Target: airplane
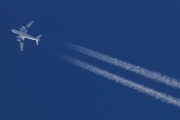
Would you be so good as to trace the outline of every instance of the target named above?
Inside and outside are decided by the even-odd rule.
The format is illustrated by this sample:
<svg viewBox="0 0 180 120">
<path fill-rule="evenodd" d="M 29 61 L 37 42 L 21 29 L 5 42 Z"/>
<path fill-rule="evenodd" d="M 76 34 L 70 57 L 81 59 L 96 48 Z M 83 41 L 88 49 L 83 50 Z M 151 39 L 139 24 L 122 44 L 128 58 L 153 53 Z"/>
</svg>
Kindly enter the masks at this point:
<svg viewBox="0 0 180 120">
<path fill-rule="evenodd" d="M 22 26 L 20 29 L 20 31 L 13 29 L 11 30 L 13 33 L 18 34 L 17 39 L 18 42 L 20 42 L 20 50 L 23 51 L 24 41 L 25 38 L 32 40 L 35 40 L 37 45 L 38 45 L 38 44 L 40 40 L 40 37 L 43 35 L 40 35 L 36 37 L 31 36 L 27 34 L 29 28 L 30 28 L 34 21 L 31 21 L 31 22 L 26 25 L 27 26 Z"/>
</svg>

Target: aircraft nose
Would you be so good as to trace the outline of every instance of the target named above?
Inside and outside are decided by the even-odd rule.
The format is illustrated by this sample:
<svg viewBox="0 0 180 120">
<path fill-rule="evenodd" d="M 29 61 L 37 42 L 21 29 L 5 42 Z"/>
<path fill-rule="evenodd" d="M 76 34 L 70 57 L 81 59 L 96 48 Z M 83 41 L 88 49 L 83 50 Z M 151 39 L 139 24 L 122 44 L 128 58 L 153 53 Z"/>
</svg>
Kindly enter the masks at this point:
<svg viewBox="0 0 180 120">
<path fill-rule="evenodd" d="M 11 29 L 12 32 L 14 32 L 14 29 Z"/>
</svg>

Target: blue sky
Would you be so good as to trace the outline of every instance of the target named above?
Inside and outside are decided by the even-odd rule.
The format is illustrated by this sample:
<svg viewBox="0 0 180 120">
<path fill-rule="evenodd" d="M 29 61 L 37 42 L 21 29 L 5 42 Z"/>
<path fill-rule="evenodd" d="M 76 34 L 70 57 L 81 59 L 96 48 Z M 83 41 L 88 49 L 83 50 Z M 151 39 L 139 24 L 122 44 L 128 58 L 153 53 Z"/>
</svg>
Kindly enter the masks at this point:
<svg viewBox="0 0 180 120">
<path fill-rule="evenodd" d="M 0 38 L 0 53 L 1 57 L 0 62 L 0 119 L 5 120 L 72 120 L 97 120 L 101 119 L 106 120 L 113 120 L 122 119 L 127 120 L 131 119 L 146 120 L 158 119 L 165 120 L 179 120 L 179 108 L 165 103 L 117 83 L 82 69 L 58 58 L 54 53 L 69 55 L 88 63 L 106 70 L 112 73 L 117 74 L 123 77 L 178 98 L 180 98 L 179 90 L 153 81 L 133 73 L 92 58 L 76 52 L 65 47 L 60 42 L 67 41 L 119 59 L 163 74 L 171 77 L 179 79 L 180 64 L 179 63 L 180 59 L 179 50 L 180 27 L 179 0 L 174 0 L 170 1 L 166 0 L 137 1 L 131 0 L 84 0 L 63 0 L 59 1 L 53 0 L 49 1 L 45 0 L 30 1 L 24 0 L 15 1 L 9 0 L 2 0 L 0 10 L 0 29 L 1 33 Z M 19 44 L 16 40 L 16 35 L 11 32 L 11 29 L 18 29 L 23 25 L 25 25 L 32 20 L 34 20 L 34 24 L 28 32 L 31 36 L 37 36 L 42 33 L 42 37 L 38 47 L 34 41 L 25 40 L 24 51 L 20 52 Z"/>
</svg>

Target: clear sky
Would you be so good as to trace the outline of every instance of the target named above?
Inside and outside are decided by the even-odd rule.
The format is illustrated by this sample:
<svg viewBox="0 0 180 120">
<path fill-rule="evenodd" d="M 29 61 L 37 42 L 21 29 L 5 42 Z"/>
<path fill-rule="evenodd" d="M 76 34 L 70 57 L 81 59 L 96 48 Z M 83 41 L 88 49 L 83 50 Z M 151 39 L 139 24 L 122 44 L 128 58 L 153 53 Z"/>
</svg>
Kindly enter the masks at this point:
<svg viewBox="0 0 180 120">
<path fill-rule="evenodd" d="M 180 90 L 162 84 L 133 73 L 84 55 L 65 47 L 60 42 L 67 41 L 116 58 L 163 74 L 175 78 L 180 79 L 180 63 L 179 65 L 180 57 L 180 11 L 180 1 L 176 0 L 150 0 L 146 1 L 138 0 L 35 0 L 31 1 L 25 0 L 1 0 L 0 5 L 0 99 L 0 120 L 121 120 L 119 119 L 128 120 L 180 120 L 180 108 L 166 103 L 115 82 L 107 79 L 85 70 L 58 58 L 55 53 L 68 55 L 128 79 L 132 81 L 165 93 L 175 97 L 180 98 Z M 35 41 L 25 40 L 24 51 L 20 51 L 19 43 L 16 40 L 16 35 L 11 32 L 11 29 L 18 29 L 23 25 L 25 25 L 33 19 L 34 23 L 28 33 L 33 36 L 42 35 L 39 46 L 36 46 Z"/>
</svg>

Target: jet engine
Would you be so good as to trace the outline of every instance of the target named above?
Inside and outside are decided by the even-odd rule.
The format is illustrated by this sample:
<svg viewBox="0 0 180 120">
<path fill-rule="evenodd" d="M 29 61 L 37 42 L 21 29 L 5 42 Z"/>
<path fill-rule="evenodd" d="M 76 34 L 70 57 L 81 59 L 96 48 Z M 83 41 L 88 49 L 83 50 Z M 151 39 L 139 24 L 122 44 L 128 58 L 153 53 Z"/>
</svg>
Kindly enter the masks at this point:
<svg viewBox="0 0 180 120">
<path fill-rule="evenodd" d="M 21 39 L 18 35 L 17 38 Z"/>
<path fill-rule="evenodd" d="M 22 27 L 23 29 L 27 29 L 23 26 Z"/>
</svg>

